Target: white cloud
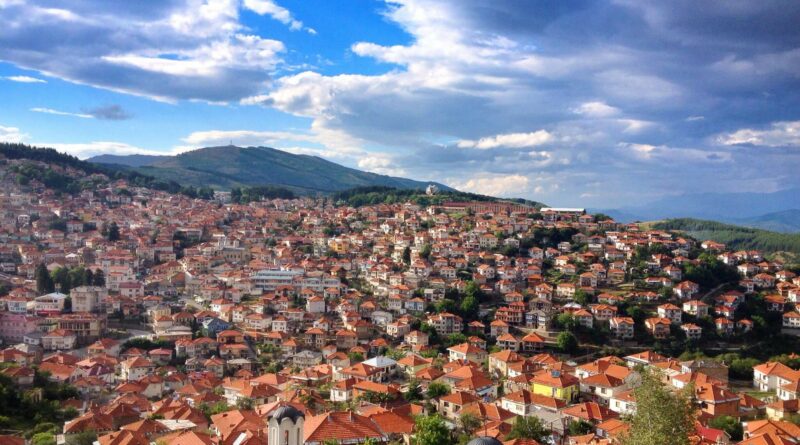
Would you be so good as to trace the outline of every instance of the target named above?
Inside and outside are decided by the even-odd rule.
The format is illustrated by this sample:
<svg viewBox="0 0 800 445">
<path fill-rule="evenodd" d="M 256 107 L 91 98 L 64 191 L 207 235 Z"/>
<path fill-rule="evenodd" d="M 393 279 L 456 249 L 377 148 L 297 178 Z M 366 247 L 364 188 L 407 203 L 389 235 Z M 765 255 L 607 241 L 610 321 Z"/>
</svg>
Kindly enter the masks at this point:
<svg viewBox="0 0 800 445">
<path fill-rule="evenodd" d="M 715 140 L 722 145 L 750 145 L 772 147 L 793 146 L 795 147 L 800 146 L 800 121 L 784 121 L 772 123 L 769 128 L 760 130 L 747 128 L 738 130 L 734 132 L 721 134 Z"/>
<path fill-rule="evenodd" d="M 20 128 L 4 126 L 0 126 L 0 142 L 4 142 L 17 143 L 27 140 L 29 136 L 26 134 L 21 132 Z"/>
<path fill-rule="evenodd" d="M 47 81 L 42 79 L 23 75 L 17 75 L 15 76 L 7 76 L 3 78 L 6 80 L 21 83 L 47 83 Z"/>
<path fill-rule="evenodd" d="M 0 9 L 0 20 L 5 26 L 0 38 L 0 59 L 24 68 L 68 81 L 164 101 L 186 100 L 200 100 L 213 103 L 236 101 L 259 93 L 282 60 L 281 54 L 285 49 L 282 42 L 257 35 L 240 21 L 241 0 L 173 0 L 153 3 L 144 8 L 134 2 L 115 4 L 99 0 L 88 0 L 79 2 L 65 2 L 58 11 L 32 2 L 20 2 Z"/>
<path fill-rule="evenodd" d="M 482 138 L 476 141 L 472 140 L 461 140 L 457 142 L 457 146 L 463 148 L 491 149 L 500 147 L 511 148 L 533 147 L 545 144 L 553 140 L 553 135 L 545 130 L 538 130 L 538 131 L 527 133 L 515 133 L 501 134 L 489 137 Z"/>
<path fill-rule="evenodd" d="M 730 152 L 722 151 L 713 151 L 694 148 L 671 147 L 664 145 L 654 145 L 648 144 L 620 142 L 618 146 L 624 154 L 628 154 L 634 158 L 643 161 L 656 161 L 662 163 L 668 162 L 673 163 L 710 163 L 729 162 L 734 159 Z"/>
<path fill-rule="evenodd" d="M 128 65 L 148 71 L 176 76 L 199 77 L 212 77 L 222 69 L 239 68 L 254 68 L 269 69 L 274 68 L 278 60 L 276 55 L 285 49 L 283 43 L 275 40 L 265 39 L 253 35 L 235 34 L 228 39 L 215 41 L 203 46 L 189 50 L 162 54 L 156 53 L 145 55 L 134 53 L 119 55 L 106 56 L 102 58 L 112 63 L 123 65 Z M 176 60 L 175 55 L 181 56 Z"/>
<path fill-rule="evenodd" d="M 458 189 L 461 190 L 493 196 L 512 197 L 523 196 L 527 194 L 530 181 L 528 177 L 518 174 L 503 175 L 495 174 L 484 174 L 465 180 L 452 180 L 448 182 Z"/>
<path fill-rule="evenodd" d="M 37 143 L 34 145 L 53 148 L 59 151 L 74 155 L 79 158 L 84 159 L 94 156 L 103 154 L 122 155 L 140 154 L 153 155 L 162 155 L 177 154 L 177 152 L 167 152 L 147 149 L 121 142 L 111 141 L 92 141 L 94 142 L 80 143 Z"/>
<path fill-rule="evenodd" d="M 39 107 L 35 107 L 30 109 L 30 111 L 40 113 L 58 115 L 63 116 L 78 117 L 78 118 L 91 119 L 95 117 L 90 114 L 68 112 L 57 110 L 51 108 Z"/>
<path fill-rule="evenodd" d="M 380 153 L 372 153 L 361 158 L 358 162 L 358 168 L 364 170 L 376 173 L 393 176 L 402 176 L 406 174 L 405 170 L 397 166 L 396 162 L 391 155 Z"/>
<path fill-rule="evenodd" d="M 623 125 L 623 133 L 635 134 L 655 126 L 655 123 L 650 121 L 634 119 L 617 119 L 617 122 Z"/>
<path fill-rule="evenodd" d="M 302 22 L 294 18 L 289 10 L 279 5 L 272 0 L 244 0 L 244 7 L 260 15 L 267 15 L 276 20 L 288 26 L 293 31 L 305 29 L 310 34 L 316 34 L 316 30 L 304 26 Z"/>
<path fill-rule="evenodd" d="M 601 118 L 613 116 L 619 114 L 620 110 L 616 107 L 610 106 L 603 102 L 600 101 L 584 102 L 579 106 L 573 109 L 573 113 L 584 115 L 590 117 Z"/>
<path fill-rule="evenodd" d="M 250 146 L 265 145 L 270 146 L 285 140 L 308 142 L 316 142 L 315 135 L 280 131 L 224 130 L 208 130 L 193 132 L 181 140 L 188 144 L 198 147 L 227 145 L 231 143 L 240 146 Z"/>
</svg>

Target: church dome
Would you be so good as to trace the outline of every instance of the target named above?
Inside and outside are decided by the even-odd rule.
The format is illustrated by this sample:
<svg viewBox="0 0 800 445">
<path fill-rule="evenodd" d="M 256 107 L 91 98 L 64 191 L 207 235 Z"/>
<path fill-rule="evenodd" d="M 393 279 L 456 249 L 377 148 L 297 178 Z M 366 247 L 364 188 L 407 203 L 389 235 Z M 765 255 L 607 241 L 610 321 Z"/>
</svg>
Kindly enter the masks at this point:
<svg viewBox="0 0 800 445">
<path fill-rule="evenodd" d="M 290 405 L 283 405 L 275 410 L 268 416 L 270 419 L 275 418 L 279 423 L 285 418 L 290 418 L 294 422 L 296 422 L 298 418 L 304 418 L 305 416 L 301 411 Z"/>
<path fill-rule="evenodd" d="M 500 441 L 495 438 L 487 436 L 481 436 L 483 437 L 478 437 L 469 441 L 466 445 L 503 445 Z"/>
</svg>

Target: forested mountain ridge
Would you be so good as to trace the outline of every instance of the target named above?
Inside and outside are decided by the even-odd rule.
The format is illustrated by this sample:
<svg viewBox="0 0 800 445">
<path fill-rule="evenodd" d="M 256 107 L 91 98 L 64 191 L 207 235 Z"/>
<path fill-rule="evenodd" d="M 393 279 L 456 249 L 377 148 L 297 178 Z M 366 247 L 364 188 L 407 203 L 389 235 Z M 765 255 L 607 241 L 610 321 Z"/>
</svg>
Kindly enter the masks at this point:
<svg viewBox="0 0 800 445">
<path fill-rule="evenodd" d="M 711 240 L 726 244 L 729 249 L 736 250 L 760 250 L 767 253 L 788 252 L 795 254 L 800 254 L 800 234 L 781 233 L 706 220 L 687 218 L 679 218 L 654 222 L 647 224 L 652 228 L 662 230 L 674 230 L 684 232 L 693 237 L 700 240 Z"/>
</svg>

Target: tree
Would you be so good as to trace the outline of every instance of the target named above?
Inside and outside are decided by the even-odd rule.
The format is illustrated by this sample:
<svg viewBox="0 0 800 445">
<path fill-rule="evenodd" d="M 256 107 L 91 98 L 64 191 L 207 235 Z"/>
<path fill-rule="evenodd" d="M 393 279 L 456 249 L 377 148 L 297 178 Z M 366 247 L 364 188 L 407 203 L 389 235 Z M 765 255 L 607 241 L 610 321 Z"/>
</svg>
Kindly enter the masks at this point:
<svg viewBox="0 0 800 445">
<path fill-rule="evenodd" d="M 437 414 L 432 415 L 416 417 L 415 431 L 413 445 L 451 445 L 452 441 L 450 431 L 446 425 L 443 418 Z"/>
<path fill-rule="evenodd" d="M 55 437 L 52 433 L 46 432 L 41 432 L 43 433 L 38 433 L 34 435 L 31 439 L 31 445 L 56 445 L 56 441 Z"/>
<path fill-rule="evenodd" d="M 111 222 L 111 223 L 108 228 L 108 240 L 112 242 L 117 241 L 120 239 L 120 231 L 118 226 L 116 222 Z"/>
<path fill-rule="evenodd" d="M 93 285 L 96 286 L 104 287 L 105 285 L 105 277 L 104 273 L 102 269 L 97 269 L 94 274 Z"/>
<path fill-rule="evenodd" d="M 469 295 L 464 298 L 461 303 L 460 307 L 460 311 L 462 315 L 466 318 L 476 318 L 478 311 L 478 301 L 475 296 Z"/>
<path fill-rule="evenodd" d="M 55 285 L 58 285 L 60 292 L 68 294 L 71 288 L 71 281 L 69 271 L 68 269 L 63 267 L 59 267 L 51 273 L 51 278 Z"/>
<path fill-rule="evenodd" d="M 574 296 L 573 298 L 575 302 L 583 306 L 587 305 L 590 301 L 590 297 L 584 290 L 580 289 L 579 289 L 575 291 Z"/>
<path fill-rule="evenodd" d="M 475 282 L 470 280 L 466 284 L 464 289 L 464 293 L 466 297 L 473 297 L 479 301 L 482 299 L 483 295 L 479 285 Z"/>
<path fill-rule="evenodd" d="M 37 267 L 35 271 L 35 279 L 37 287 L 37 292 L 40 294 L 45 294 L 54 292 L 55 288 L 54 282 L 47 269 L 44 263 L 40 263 Z"/>
<path fill-rule="evenodd" d="M 408 266 L 411 262 L 411 252 L 410 248 L 407 246 L 403 249 L 402 256 L 402 261 Z"/>
<path fill-rule="evenodd" d="M 576 351 L 578 347 L 578 341 L 576 337 L 573 333 L 566 331 L 562 331 L 557 337 L 557 345 L 559 349 L 566 353 L 572 353 Z"/>
<path fill-rule="evenodd" d="M 358 352 L 350 352 L 349 354 L 348 352 L 348 357 L 351 363 L 359 363 L 363 361 L 364 361 L 364 357 L 362 353 Z"/>
<path fill-rule="evenodd" d="M 428 387 L 426 395 L 430 399 L 435 399 L 441 397 L 450 393 L 450 388 L 447 384 L 440 382 L 432 382 Z"/>
<path fill-rule="evenodd" d="M 631 426 L 629 432 L 622 437 L 622 445 L 689 445 L 689 435 L 694 429 L 694 420 L 691 399 L 694 385 L 689 385 L 679 392 L 672 392 L 664 385 L 656 371 L 643 370 L 642 375 L 642 381 L 640 386 L 634 390 L 637 409 L 630 421 Z"/>
<path fill-rule="evenodd" d="M 236 405 L 239 410 L 250 410 L 254 409 L 255 403 L 254 399 L 247 397 L 241 397 L 236 401 Z"/>
<path fill-rule="evenodd" d="M 574 315 L 568 312 L 564 312 L 556 316 L 555 323 L 556 321 L 556 325 L 568 331 L 573 331 L 578 327 L 578 322 Z"/>
<path fill-rule="evenodd" d="M 482 422 L 475 414 L 467 412 L 468 413 L 462 413 L 459 418 L 459 426 L 466 435 L 470 436 L 481 426 Z"/>
<path fill-rule="evenodd" d="M 432 247 L 429 243 L 425 243 L 420 250 L 419 254 L 421 258 L 428 259 L 430 256 L 432 251 Z"/>
<path fill-rule="evenodd" d="M 709 422 L 709 426 L 713 428 L 724 430 L 734 441 L 740 441 L 743 437 L 743 427 L 741 422 L 737 419 L 730 416 L 721 416 L 713 418 Z"/>
<path fill-rule="evenodd" d="M 573 420 L 568 426 L 569 436 L 579 436 L 588 434 L 594 430 L 594 426 L 589 422 L 582 419 L 580 420 Z"/>
<path fill-rule="evenodd" d="M 409 382 L 408 386 L 408 390 L 405 392 L 404 397 L 406 401 L 412 402 L 420 400 L 423 398 L 422 390 L 418 380 L 413 377 Z"/>
<path fill-rule="evenodd" d="M 550 434 L 541 419 L 535 416 L 518 416 L 515 421 L 510 432 L 507 436 L 507 440 L 518 439 L 530 439 L 538 441 L 541 441 Z"/>
<path fill-rule="evenodd" d="M 97 439 L 97 435 L 95 431 L 90 430 L 66 436 L 66 445 L 92 445 Z"/>
</svg>

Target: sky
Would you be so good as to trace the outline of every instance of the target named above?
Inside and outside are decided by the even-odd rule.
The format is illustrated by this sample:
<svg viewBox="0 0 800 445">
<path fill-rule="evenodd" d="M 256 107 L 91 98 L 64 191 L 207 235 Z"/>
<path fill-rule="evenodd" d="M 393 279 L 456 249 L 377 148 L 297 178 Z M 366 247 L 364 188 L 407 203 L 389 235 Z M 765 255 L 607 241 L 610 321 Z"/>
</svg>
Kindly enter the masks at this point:
<svg viewBox="0 0 800 445">
<path fill-rule="evenodd" d="M 800 2 L 793 0 L 609 0 L 138 0 L 0 0 L 0 140 L 48 146 L 85 158 L 99 154 L 172 154 L 212 145 L 270 146 L 295 153 L 316 155 L 341 164 L 378 173 L 442 182 L 463 190 L 506 197 L 524 197 L 553 205 L 614 208 L 649 202 L 665 196 L 697 192 L 769 192 L 800 186 Z"/>
</svg>

